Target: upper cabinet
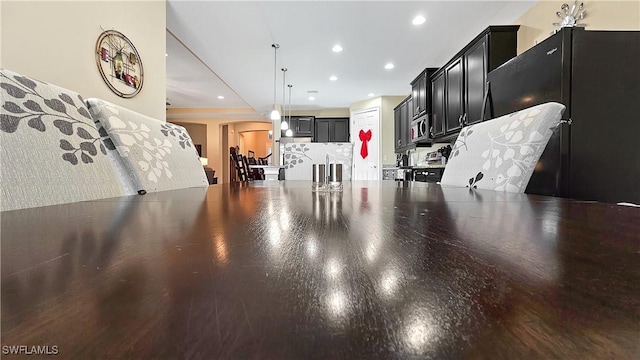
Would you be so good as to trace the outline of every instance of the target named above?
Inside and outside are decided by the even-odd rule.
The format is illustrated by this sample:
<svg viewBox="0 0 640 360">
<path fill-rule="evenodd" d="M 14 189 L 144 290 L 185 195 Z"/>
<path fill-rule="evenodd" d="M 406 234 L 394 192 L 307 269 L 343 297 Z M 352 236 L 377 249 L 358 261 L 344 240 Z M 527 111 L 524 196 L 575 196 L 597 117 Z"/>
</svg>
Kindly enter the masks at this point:
<svg viewBox="0 0 640 360">
<path fill-rule="evenodd" d="M 464 101 L 465 96 L 464 92 L 463 63 L 462 58 L 458 58 L 453 62 L 446 66 L 444 71 L 445 81 L 445 129 L 446 133 L 451 133 L 460 130 L 462 126 L 463 118 L 465 116 Z"/>
<path fill-rule="evenodd" d="M 314 137 L 314 116 L 293 116 L 287 119 L 289 127 L 293 133 L 291 137 Z M 281 136 L 286 137 L 284 129 Z"/>
<path fill-rule="evenodd" d="M 294 129 L 294 133 L 299 137 L 313 137 L 314 125 L 314 116 L 307 116 L 305 117 L 298 117 Z"/>
<path fill-rule="evenodd" d="M 485 35 L 466 51 L 463 57 L 465 73 L 464 80 L 465 94 L 466 94 L 464 107 L 466 111 L 467 116 L 464 121 L 466 125 L 470 125 L 479 122 L 483 119 L 482 114 L 483 102 L 487 89 L 488 59 L 488 53 L 487 46 L 489 35 Z"/>
<path fill-rule="evenodd" d="M 411 122 L 413 114 L 413 107 L 414 102 L 410 96 L 405 99 L 397 106 L 394 109 L 395 151 L 397 152 L 401 152 L 415 147 L 411 140 Z"/>
<path fill-rule="evenodd" d="M 330 142 L 349 142 L 349 118 L 316 118 L 315 121 L 314 142 L 319 142 L 323 143 Z"/>
<path fill-rule="evenodd" d="M 485 107 L 487 88 L 487 73 L 496 68 L 517 55 L 517 31 L 520 26 L 492 26 L 487 28 L 457 54 L 446 64 L 432 75 L 429 80 L 430 84 L 432 105 L 431 127 L 434 139 L 446 141 L 455 139 L 461 128 L 487 119 L 483 112 L 488 113 Z"/>
<path fill-rule="evenodd" d="M 426 112 L 426 93 L 425 89 L 427 80 L 426 73 L 423 71 L 418 77 L 411 82 L 412 90 L 412 97 L 413 101 L 412 104 L 413 116 L 418 117 L 424 115 Z"/>
<path fill-rule="evenodd" d="M 430 128 L 429 132 L 432 139 L 442 137 L 445 132 L 444 128 L 445 114 L 445 72 L 440 72 L 431 79 L 432 103 L 432 112 Z"/>
<path fill-rule="evenodd" d="M 431 112 L 431 87 L 429 78 L 439 69 L 435 68 L 427 68 L 411 82 L 412 92 L 412 103 L 410 109 L 412 113 L 411 119 L 416 119 Z"/>
</svg>

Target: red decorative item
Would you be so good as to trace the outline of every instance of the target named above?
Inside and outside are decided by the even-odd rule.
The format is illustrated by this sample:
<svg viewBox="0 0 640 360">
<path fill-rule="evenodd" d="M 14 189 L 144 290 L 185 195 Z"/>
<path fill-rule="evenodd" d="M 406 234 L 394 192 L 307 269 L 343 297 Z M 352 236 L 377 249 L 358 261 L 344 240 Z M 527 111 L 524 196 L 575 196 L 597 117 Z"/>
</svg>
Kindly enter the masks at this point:
<svg viewBox="0 0 640 360">
<path fill-rule="evenodd" d="M 367 142 L 371 140 L 372 136 L 372 134 L 371 130 L 367 130 L 366 132 L 360 129 L 359 133 L 359 137 L 362 142 L 360 153 L 363 159 L 365 159 L 368 155 L 368 149 Z"/>
</svg>

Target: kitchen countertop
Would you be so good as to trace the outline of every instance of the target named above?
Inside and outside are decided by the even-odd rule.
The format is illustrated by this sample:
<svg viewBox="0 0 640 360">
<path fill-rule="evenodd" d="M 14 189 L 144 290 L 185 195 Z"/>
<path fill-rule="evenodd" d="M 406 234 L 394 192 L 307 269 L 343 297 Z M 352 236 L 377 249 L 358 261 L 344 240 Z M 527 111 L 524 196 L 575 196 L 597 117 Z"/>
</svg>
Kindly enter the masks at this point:
<svg viewBox="0 0 640 360">
<path fill-rule="evenodd" d="M 417 165 L 413 166 L 413 169 L 420 169 L 437 168 L 445 168 L 445 165 L 437 164 L 439 165 Z"/>
</svg>

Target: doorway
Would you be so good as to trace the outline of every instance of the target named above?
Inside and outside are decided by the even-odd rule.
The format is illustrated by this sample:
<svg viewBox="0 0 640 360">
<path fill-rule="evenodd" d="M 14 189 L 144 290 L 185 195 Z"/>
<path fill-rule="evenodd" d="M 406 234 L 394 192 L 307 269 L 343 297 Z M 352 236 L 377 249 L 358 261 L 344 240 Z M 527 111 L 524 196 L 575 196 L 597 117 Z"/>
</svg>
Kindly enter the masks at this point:
<svg viewBox="0 0 640 360">
<path fill-rule="evenodd" d="M 381 165 L 380 162 L 380 145 L 381 141 L 380 132 L 380 108 L 376 107 L 352 112 L 350 115 L 351 122 L 350 131 L 351 139 L 354 144 L 353 155 L 353 180 L 380 180 Z M 361 130 L 363 136 L 361 137 Z"/>
</svg>

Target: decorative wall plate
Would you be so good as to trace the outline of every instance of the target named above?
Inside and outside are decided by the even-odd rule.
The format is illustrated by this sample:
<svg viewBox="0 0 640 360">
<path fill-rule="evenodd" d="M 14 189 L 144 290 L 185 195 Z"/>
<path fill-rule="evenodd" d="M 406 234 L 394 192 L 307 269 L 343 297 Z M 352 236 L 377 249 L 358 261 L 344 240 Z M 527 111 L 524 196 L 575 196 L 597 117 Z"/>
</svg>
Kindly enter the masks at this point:
<svg viewBox="0 0 640 360">
<path fill-rule="evenodd" d="M 96 63 L 99 71 L 103 79 L 109 88 L 117 95 L 124 98 L 131 98 L 139 93 L 143 85 L 144 74 L 142 62 L 139 54 L 134 46 L 126 36 L 119 32 L 114 30 L 107 30 L 100 35 L 96 43 Z"/>
</svg>

